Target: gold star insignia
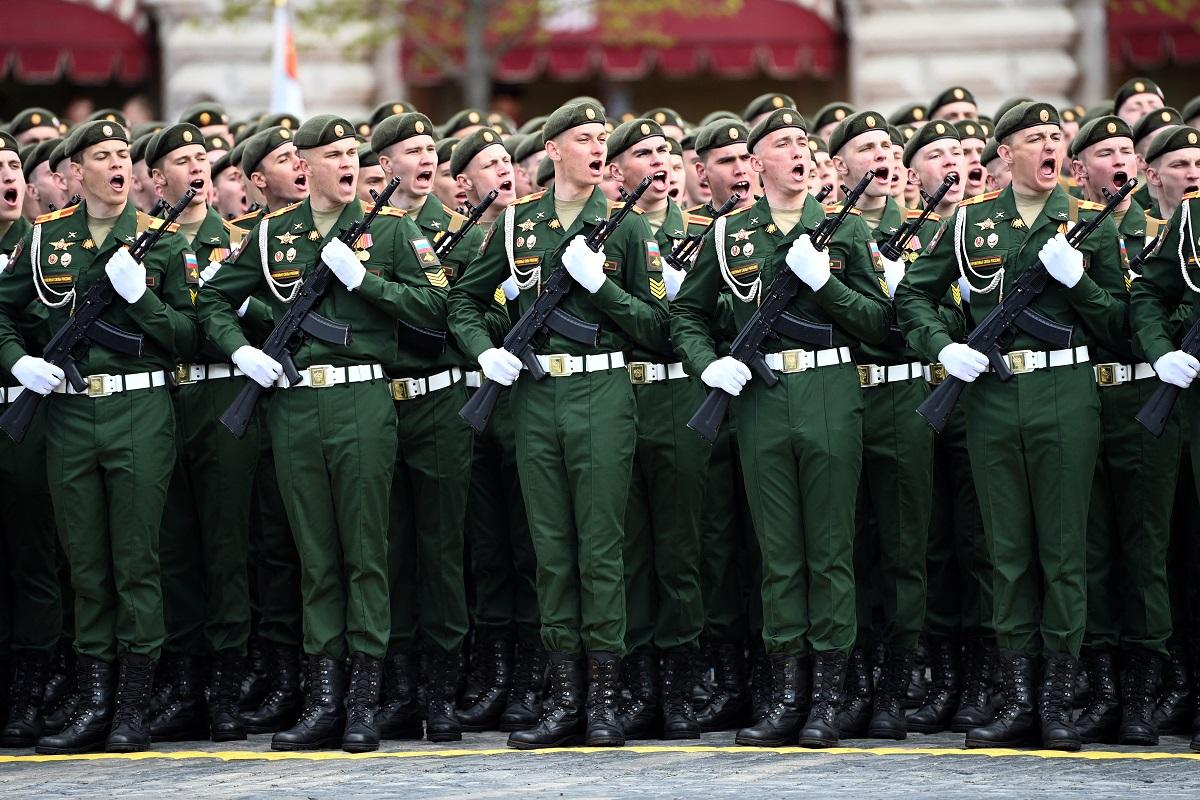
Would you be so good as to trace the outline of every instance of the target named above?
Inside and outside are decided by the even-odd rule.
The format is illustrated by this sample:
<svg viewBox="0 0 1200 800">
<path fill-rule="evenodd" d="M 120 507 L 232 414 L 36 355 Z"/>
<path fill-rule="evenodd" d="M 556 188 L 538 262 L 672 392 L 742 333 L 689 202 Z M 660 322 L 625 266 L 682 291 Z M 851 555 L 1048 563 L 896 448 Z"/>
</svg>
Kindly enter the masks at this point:
<svg viewBox="0 0 1200 800">
<path fill-rule="evenodd" d="M 66 250 L 74 243 L 65 241 L 65 240 L 60 238 L 60 240 L 51 243 L 54 250 Z"/>
<path fill-rule="evenodd" d="M 275 237 L 283 246 L 290 246 L 299 237 L 289 232 L 286 232 Z"/>
<path fill-rule="evenodd" d="M 990 218 L 985 218 L 982 222 L 976 223 L 977 227 L 981 228 L 983 230 L 991 230 L 995 228 L 995 222 Z"/>
<path fill-rule="evenodd" d="M 535 226 L 535 222 L 531 220 L 526 220 L 521 223 L 518 226 L 522 231 L 527 232 L 531 231 Z"/>
<path fill-rule="evenodd" d="M 750 231 L 745 229 L 741 229 L 734 233 L 732 237 L 735 241 L 744 241 L 749 239 L 751 235 Z"/>
</svg>

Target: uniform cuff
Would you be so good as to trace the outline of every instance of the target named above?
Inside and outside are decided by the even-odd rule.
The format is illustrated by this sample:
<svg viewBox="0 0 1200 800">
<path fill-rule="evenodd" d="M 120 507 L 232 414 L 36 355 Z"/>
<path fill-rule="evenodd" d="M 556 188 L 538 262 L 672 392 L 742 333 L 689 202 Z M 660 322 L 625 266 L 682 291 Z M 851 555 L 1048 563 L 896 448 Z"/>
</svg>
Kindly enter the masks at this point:
<svg viewBox="0 0 1200 800">
<path fill-rule="evenodd" d="M 592 301 L 598 308 L 603 309 L 610 306 L 620 300 L 624 294 L 624 290 L 614 281 L 610 280 L 606 276 L 604 281 L 598 290 L 590 295 Z"/>
</svg>

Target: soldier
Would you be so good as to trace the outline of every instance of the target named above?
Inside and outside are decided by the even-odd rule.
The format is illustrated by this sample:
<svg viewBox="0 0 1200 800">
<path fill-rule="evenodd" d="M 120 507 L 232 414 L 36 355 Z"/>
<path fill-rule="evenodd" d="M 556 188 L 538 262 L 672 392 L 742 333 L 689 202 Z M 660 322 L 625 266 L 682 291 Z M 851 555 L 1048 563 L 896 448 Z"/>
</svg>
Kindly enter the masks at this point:
<svg viewBox="0 0 1200 800">
<path fill-rule="evenodd" d="M 830 193 L 830 197 L 834 196 L 839 189 L 837 172 L 835 168 L 826 142 L 813 135 L 808 141 L 812 156 L 814 167 L 810 176 L 810 193 L 816 194 L 822 191 L 825 186 L 832 186 L 834 191 Z"/>
<path fill-rule="evenodd" d="M 824 141 L 828 141 L 829 137 L 840 122 L 855 111 L 854 107 L 845 102 L 835 101 L 824 106 L 816 112 L 812 119 L 812 127 L 816 137 Z M 839 188 L 835 186 L 835 192 Z"/>
<path fill-rule="evenodd" d="M 978 106 L 972 93 L 963 86 L 954 86 L 944 90 L 935 97 L 928 107 L 927 119 L 942 119 L 949 122 L 956 123 L 962 120 L 973 120 L 978 118 Z"/>
<path fill-rule="evenodd" d="M 230 139 L 224 136 L 213 134 L 204 137 L 205 148 L 208 155 L 209 164 L 213 164 L 220 159 L 231 150 L 233 145 Z"/>
<path fill-rule="evenodd" d="M 513 152 L 513 160 L 516 166 L 517 196 L 523 197 L 536 191 L 537 185 L 535 181 L 539 165 L 546 156 L 540 130 L 529 134 Z"/>
<path fill-rule="evenodd" d="M 669 185 L 668 196 L 677 206 L 682 202 L 686 201 L 686 168 L 684 162 L 682 144 L 674 139 L 668 139 L 669 154 L 668 163 L 668 181 Z"/>
<path fill-rule="evenodd" d="M 155 185 L 150 176 L 149 166 L 146 161 L 145 154 L 149 145 L 154 138 L 154 134 L 145 134 L 139 139 L 134 140 L 131 144 L 130 152 L 133 163 L 133 168 L 130 195 L 132 201 L 137 209 L 146 213 L 151 213 L 160 198 Z"/>
<path fill-rule="evenodd" d="M 503 219 L 503 235 L 492 235 L 479 259 L 451 292 L 450 329 L 490 379 L 515 387 L 512 402 L 516 431 L 519 472 L 538 564 L 537 586 L 543 641 L 549 653 L 550 692 L 537 726 L 510 734 L 509 745 L 520 749 L 563 745 L 584 734 L 589 745 L 621 745 L 625 740 L 617 719 L 617 671 L 626 629 L 621 542 L 636 432 L 636 405 L 626 365 L 626 351 L 649 347 L 660 350 L 667 346 L 665 298 L 660 296 L 661 279 L 646 257 L 653 234 L 640 215 L 630 214 L 597 254 L 581 238 L 612 209 L 601 193 L 606 137 L 603 107 L 587 101 L 561 107 L 545 123 L 546 154 L 554 168 L 554 190 L 509 206 Z M 522 292 L 517 302 L 523 311 L 534 301 L 540 278 L 561 264 L 576 282 L 560 308 L 587 321 L 603 322 L 597 346 L 588 347 L 553 334 L 537 346 L 549 377 L 541 382 L 519 377 L 522 362 L 510 353 L 493 345 L 482 316 L 510 270 Z M 587 654 L 588 678 L 584 678 L 583 655 Z"/>
<path fill-rule="evenodd" d="M 1157 188 L 1144 179 L 1147 166 L 1147 155 L 1159 132 L 1168 127 L 1182 124 L 1183 120 L 1179 112 L 1172 108 L 1164 107 L 1145 114 L 1131 129 L 1136 157 L 1137 174 L 1143 178 L 1142 185 L 1134 192 L 1134 199 L 1147 213 L 1156 218 L 1162 218 L 1157 207 Z"/>
<path fill-rule="evenodd" d="M 441 128 L 442 138 L 459 139 L 487 125 L 486 113 L 478 109 L 468 108 L 456 112 Z M 416 110 L 410 108 L 410 113 Z M 431 135 L 436 132 L 430 131 Z"/>
<path fill-rule="evenodd" d="M 22 147 L 59 138 L 61 134 L 59 118 L 47 109 L 36 107 L 25 109 L 15 116 L 8 124 L 6 129 Z"/>
<path fill-rule="evenodd" d="M 760 95 L 750 102 L 741 114 L 741 118 L 747 126 L 753 127 L 776 109 L 785 108 L 796 109 L 795 99 L 786 94 L 772 92 Z"/>
<path fill-rule="evenodd" d="M 379 164 L 378 154 L 366 144 L 360 145 L 359 158 L 360 166 L 357 187 L 358 197 L 361 202 L 372 205 L 375 196 L 383 189 L 387 179 L 382 168 Z"/>
<path fill-rule="evenodd" d="M 212 162 L 210 179 L 213 187 L 213 198 L 212 205 L 222 219 L 229 220 L 245 215 L 250 207 L 246 192 L 246 179 L 239 167 L 239 162 L 242 151 L 236 146 L 223 156 Z"/>
<path fill-rule="evenodd" d="M 221 104 L 213 102 L 199 102 L 188 107 L 181 113 L 178 122 L 191 124 L 197 127 L 206 139 L 215 136 L 230 136 L 229 115 Z"/>
<path fill-rule="evenodd" d="M 460 139 L 440 139 L 436 144 L 438 164 L 434 180 L 433 196 L 445 207 L 451 209 L 462 209 L 467 198 L 466 193 L 459 185 L 450 168 L 450 162 L 453 151 Z"/>
<path fill-rule="evenodd" d="M 278 210 L 306 199 L 308 195 L 308 177 L 295 147 L 293 130 L 283 126 L 271 126 L 261 130 L 246 142 L 241 161 L 241 168 L 244 174 L 263 197 L 264 209 Z"/>
<path fill-rule="evenodd" d="M 987 173 L 982 163 L 982 156 L 988 136 L 983 123 L 973 119 L 965 119 L 956 123 L 964 159 L 964 171 L 960 176 L 963 181 L 965 197 L 970 198 L 984 194 L 987 188 L 986 181 Z"/>
<path fill-rule="evenodd" d="M 777 746 L 798 740 L 805 746 L 831 746 L 839 740 L 835 721 L 847 659 L 854 639 L 853 502 L 861 465 L 863 401 L 848 347 L 859 340 L 881 342 L 887 332 L 889 315 L 886 294 L 870 267 L 870 232 L 856 214 L 838 231 L 828 251 L 815 251 L 808 236 L 825 218 L 825 210 L 808 195 L 808 173 L 812 167 L 805 122 L 795 110 L 776 110 L 747 137 L 752 167 L 762 178 L 765 194 L 750 209 L 717 221 L 672 309 L 672 338 L 690 373 L 733 395 L 740 454 L 750 506 L 762 553 L 763 636 L 771 662 L 772 688 L 769 713 L 735 738 L 739 744 Z M 781 269 L 791 269 L 803 284 L 790 310 L 811 321 L 834 325 L 834 347 L 828 350 L 790 349 L 767 355 L 767 364 L 780 375 L 780 384 L 770 389 L 758 383 L 743 391 L 751 372 L 732 357 L 718 357 L 710 330 L 717 313 L 721 277 L 733 293 L 736 328 L 744 325 L 763 286 Z M 807 655 L 812 652 L 812 704 L 806 720 Z"/>
<path fill-rule="evenodd" d="M 47 409 L 47 463 L 55 514 L 69 562 L 76 599 L 77 706 L 63 732 L 38 740 L 39 753 L 76 753 L 102 748 L 119 752 L 146 750 L 150 739 L 146 719 L 153 671 L 164 637 L 158 557 L 158 531 L 174 456 L 172 415 L 164 370 L 177 358 L 192 356 L 198 332 L 184 274 L 192 255 L 181 238 L 167 234 L 141 264 L 123 247 L 154 222 L 129 204 L 130 164 L 128 139 L 119 125 L 96 121 L 73 130 L 66 152 L 71 170 L 83 186 L 83 203 L 39 218 L 0 289 L 0 360 L 28 391 L 55 395 Z M 118 327 L 145 335 L 143 356 L 118 354 L 94 345 L 77 362 L 89 385 L 82 393 L 65 383 L 61 368 L 25 353 L 35 345 L 23 339 L 15 324 L 35 296 L 48 310 L 48 328 L 55 331 L 69 320 L 72 305 L 101 271 L 88 266 L 101 263 L 118 296 L 103 318 Z M 120 671 L 114 694 L 113 661 Z"/>
<path fill-rule="evenodd" d="M 986 188 L 989 193 L 1001 190 L 1008 187 L 1011 182 L 1011 169 L 1008 163 L 999 157 L 998 150 L 998 143 L 995 138 L 990 138 L 987 143 L 981 156 L 981 164 L 987 171 Z"/>
<path fill-rule="evenodd" d="M 929 118 L 925 106 L 919 103 L 906 103 L 895 110 L 887 117 L 888 123 L 902 128 L 907 125 L 919 128 Z"/>
<path fill-rule="evenodd" d="M 1114 95 L 1112 114 L 1118 116 L 1132 128 L 1136 125 L 1141 118 L 1152 111 L 1162 108 L 1165 104 L 1163 90 L 1154 82 L 1144 77 L 1136 77 L 1123 84 Z"/>
<path fill-rule="evenodd" d="M 662 128 L 664 136 L 679 141 L 685 136 L 687 126 L 680 114 L 672 108 L 660 107 L 648 111 L 641 115 L 641 118 L 652 120 Z"/>
<path fill-rule="evenodd" d="M 65 206 L 68 197 L 65 180 L 61 174 L 50 170 L 50 154 L 58 144 L 60 140 L 49 140 L 22 149 L 22 166 L 26 184 L 24 217 L 31 223 L 37 217 Z"/>
<path fill-rule="evenodd" d="M 1026 103 L 1011 109 L 996 126 L 1000 157 L 1012 165 L 1013 187 L 963 203 L 943 232 L 912 267 L 896 292 L 897 315 L 910 344 L 927 359 L 941 363 L 949 374 L 974 385 L 966 390 L 967 439 L 994 573 L 996 635 L 1000 647 L 1004 705 L 993 722 L 967 732 L 967 747 L 1009 746 L 1026 740 L 1040 717 L 1042 744 L 1053 749 L 1079 749 L 1079 736 L 1070 719 L 1075 669 L 1086 615 L 1084 550 L 1087 510 L 1098 445 L 1099 406 L 1087 342 L 1121 340 L 1125 307 L 1117 297 L 1123 290 L 1115 225 L 1109 220 L 1076 251 L 1060 232 L 1098 206 L 1073 199 L 1058 185 L 1061 132 L 1056 109 L 1045 103 Z M 1030 267 L 1034 248 L 1053 280 L 1033 305 L 1039 313 L 1073 330 L 1073 348 L 1046 353 L 1044 343 L 1022 332 L 1001 344 L 1017 374 L 1006 383 L 987 373 L 988 357 L 954 340 L 936 309 L 941 297 L 960 276 L 969 279 L 971 322 L 981 321 L 1020 272 Z M 1041 652 L 1044 664 L 1035 719 L 1036 658 Z"/>
</svg>

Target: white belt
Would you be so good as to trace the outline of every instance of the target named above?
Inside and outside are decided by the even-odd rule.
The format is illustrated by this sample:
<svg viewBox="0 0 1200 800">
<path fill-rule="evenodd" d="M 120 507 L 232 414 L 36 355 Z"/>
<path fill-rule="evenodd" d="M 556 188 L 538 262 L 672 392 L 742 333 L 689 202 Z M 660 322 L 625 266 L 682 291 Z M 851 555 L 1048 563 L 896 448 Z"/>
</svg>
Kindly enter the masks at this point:
<svg viewBox="0 0 1200 800">
<path fill-rule="evenodd" d="M 621 368 L 625 367 L 624 353 L 612 353 L 581 356 L 572 356 L 564 354 L 542 355 L 536 356 L 543 370 L 552 377 L 567 377 L 575 374 L 602 371 L 614 368 Z"/>
<path fill-rule="evenodd" d="M 54 393 L 73 395 L 84 395 L 94 398 L 107 396 L 125 391 L 130 391 L 166 386 L 166 376 L 163 370 L 122 375 L 100 374 L 85 376 L 87 387 L 82 391 L 76 391 L 66 379 L 53 389 Z"/>
<path fill-rule="evenodd" d="M 388 383 L 393 400 L 400 401 L 413 399 L 449 387 L 463 378 L 463 373 L 457 368 L 450 369 L 424 378 L 409 378 L 389 379 Z"/>
<path fill-rule="evenodd" d="M 631 362 L 627 365 L 629 372 L 631 384 L 646 384 L 678 379 L 687 378 L 682 362 L 678 362 L 664 365 L 645 362 Z"/>
<path fill-rule="evenodd" d="M 800 372 L 816 367 L 826 367 L 841 364 L 852 363 L 848 346 L 817 351 L 801 350 L 788 350 L 776 353 L 770 353 L 765 356 L 765 362 L 770 369 L 785 374 Z"/>
<path fill-rule="evenodd" d="M 179 386 L 208 380 L 232 378 L 245 375 L 240 369 L 231 364 L 181 364 L 176 366 L 174 373 L 175 383 Z"/>
<path fill-rule="evenodd" d="M 949 375 L 942 363 L 935 362 L 927 366 L 923 366 L 922 371 L 924 379 L 932 385 L 938 385 L 946 380 Z"/>
<path fill-rule="evenodd" d="M 1098 386 L 1115 386 L 1130 382 L 1157 377 L 1151 365 L 1145 362 L 1132 365 L 1113 363 L 1101 363 L 1094 366 Z"/>
<path fill-rule="evenodd" d="M 384 375 L 382 367 L 378 364 L 354 365 L 344 367 L 328 365 L 314 365 L 299 371 L 302 380 L 293 385 L 289 385 L 286 375 L 279 378 L 275 385 L 280 388 L 298 388 L 302 387 L 325 388 L 343 384 L 355 383 L 378 379 L 382 379 Z"/>
<path fill-rule="evenodd" d="M 26 389 L 22 386 L 17 386 L 13 387 L 0 387 L 0 405 L 14 402 Z"/>
<path fill-rule="evenodd" d="M 1053 351 L 1042 351 L 1020 350 L 1007 353 L 1003 357 L 1014 374 L 1026 374 L 1040 369 L 1074 365 L 1088 362 L 1090 358 L 1088 346 L 1081 346 L 1076 348 Z M 993 371 L 990 366 L 988 371 Z"/>
<path fill-rule="evenodd" d="M 921 362 L 911 362 L 906 364 L 886 366 L 870 364 L 858 365 L 860 387 L 867 388 L 889 383 L 893 383 L 922 378 L 924 374 Z"/>
<path fill-rule="evenodd" d="M 481 387 L 483 379 L 482 371 L 475 370 L 473 371 L 468 371 L 464 373 L 465 383 L 466 387 L 471 388 L 477 388 Z"/>
</svg>

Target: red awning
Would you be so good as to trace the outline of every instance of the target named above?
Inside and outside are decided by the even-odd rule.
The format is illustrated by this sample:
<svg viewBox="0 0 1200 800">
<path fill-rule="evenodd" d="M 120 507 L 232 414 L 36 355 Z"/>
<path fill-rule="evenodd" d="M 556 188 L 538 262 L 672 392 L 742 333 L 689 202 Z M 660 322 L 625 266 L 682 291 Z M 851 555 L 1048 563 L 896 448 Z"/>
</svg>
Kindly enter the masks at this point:
<svg viewBox="0 0 1200 800">
<path fill-rule="evenodd" d="M 801 0 L 742 0 L 741 8 L 733 15 L 682 16 L 667 11 L 647 21 L 646 29 L 654 32 L 655 42 L 626 45 L 611 41 L 614 37 L 600 27 L 551 33 L 538 31 L 504 53 L 492 75 L 495 82 L 527 84 L 543 76 L 568 81 L 599 77 L 623 81 L 639 80 L 654 72 L 669 77 L 684 77 L 704 73 L 733 78 L 763 75 L 776 79 L 790 79 L 806 75 L 828 76 L 837 68 L 842 41 L 833 21 L 832 4 Z M 433 85 L 445 80 L 445 71 L 425 57 L 420 48 L 407 43 L 403 49 L 404 77 L 412 85 Z"/>
<path fill-rule="evenodd" d="M 1107 17 L 1110 60 L 1114 66 L 1146 68 L 1162 66 L 1167 63 L 1182 64 L 1200 63 L 1200 4 L 1180 2 L 1178 10 L 1164 10 L 1160 4 L 1136 0 L 1109 0 Z"/>
<path fill-rule="evenodd" d="M 6 0 L 0 6 L 0 79 L 11 77 L 21 82 L 46 83 L 64 78 L 77 83 L 98 84 L 113 80 L 124 83 L 134 83 L 146 77 L 152 62 L 147 36 L 148 20 L 137 0 L 40 0 L 33 2 Z"/>
</svg>

